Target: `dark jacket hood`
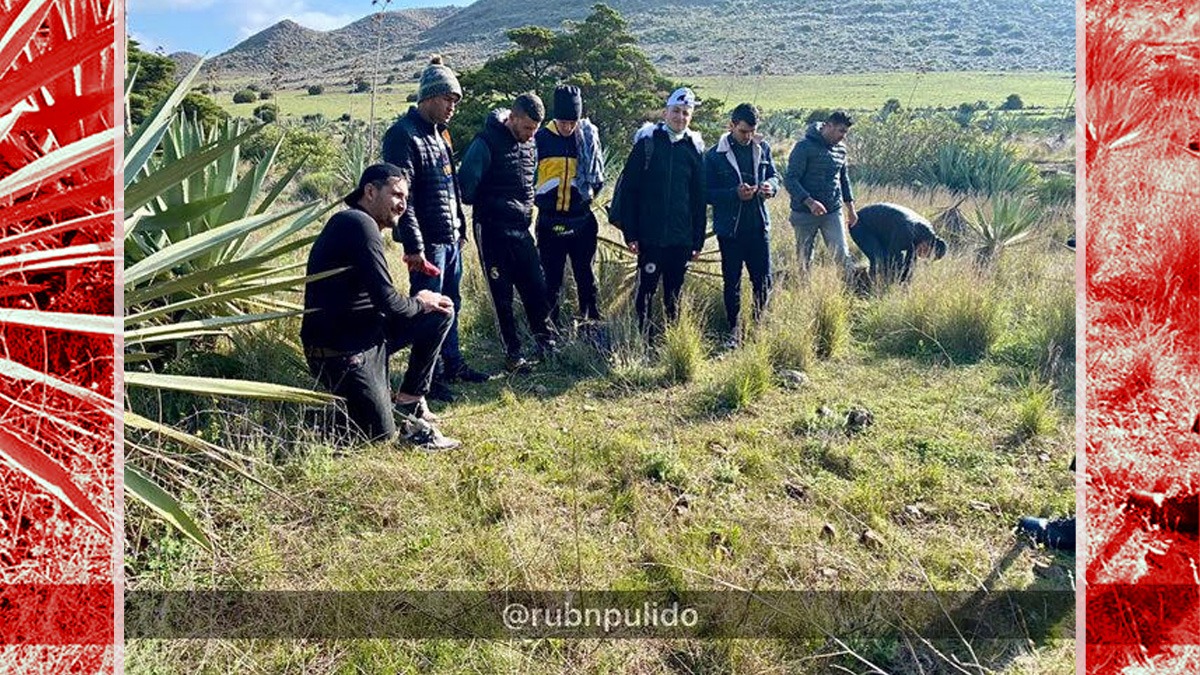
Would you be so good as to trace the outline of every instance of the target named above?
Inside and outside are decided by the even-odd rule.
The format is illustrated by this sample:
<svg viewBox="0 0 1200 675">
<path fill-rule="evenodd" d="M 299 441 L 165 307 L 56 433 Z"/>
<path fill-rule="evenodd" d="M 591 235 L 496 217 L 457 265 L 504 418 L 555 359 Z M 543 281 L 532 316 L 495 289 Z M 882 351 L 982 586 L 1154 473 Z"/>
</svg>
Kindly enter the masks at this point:
<svg viewBox="0 0 1200 675">
<path fill-rule="evenodd" d="M 820 143 L 828 148 L 829 144 L 825 139 L 821 133 L 824 122 L 813 122 L 807 128 L 805 136 L 807 138 Z"/>
<path fill-rule="evenodd" d="M 485 120 L 485 126 L 495 128 L 503 131 L 515 140 L 511 133 L 508 129 L 505 124 L 510 114 L 510 110 L 501 108 L 493 110 L 488 114 Z"/>
</svg>

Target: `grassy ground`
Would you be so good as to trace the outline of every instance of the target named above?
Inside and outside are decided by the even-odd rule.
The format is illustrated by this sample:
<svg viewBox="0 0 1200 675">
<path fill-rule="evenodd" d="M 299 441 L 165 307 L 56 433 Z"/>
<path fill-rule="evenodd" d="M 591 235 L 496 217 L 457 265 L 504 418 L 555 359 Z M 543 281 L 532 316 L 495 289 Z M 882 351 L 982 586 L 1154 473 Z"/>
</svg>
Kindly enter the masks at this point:
<svg viewBox="0 0 1200 675">
<path fill-rule="evenodd" d="M 1073 101 L 1074 77 L 1072 73 L 873 73 L 838 75 L 751 76 L 691 78 L 700 97 L 714 96 L 731 105 L 738 101 L 751 100 L 767 110 L 849 107 L 868 110 L 879 109 L 888 99 L 896 98 L 906 107 L 953 107 L 965 102 L 987 101 L 993 109 L 1003 103 L 1009 94 L 1018 93 L 1026 107 L 1039 107 L 1056 114 Z M 369 116 L 370 95 L 327 86 L 323 94 L 312 96 L 302 89 L 285 89 L 278 91 L 270 102 L 277 103 L 283 116 L 296 118 L 318 113 L 335 120 L 346 112 L 359 120 Z M 408 109 L 407 95 L 417 90 L 415 82 L 404 82 L 391 85 L 381 85 L 376 101 L 376 118 L 390 119 Z M 224 109 L 235 115 L 249 117 L 255 108 L 266 101 L 238 104 L 232 102 L 233 92 L 247 82 L 221 82 L 222 90 L 212 96 Z"/>
<path fill-rule="evenodd" d="M 1200 262 L 1200 209 L 1193 198 L 1200 175 L 1200 158 L 1184 148 L 1197 137 L 1195 109 L 1200 95 L 1193 77 L 1176 78 L 1177 70 L 1194 71 L 1188 63 L 1170 58 L 1182 45 L 1194 45 L 1194 16 L 1180 22 L 1161 20 L 1162 6 L 1096 3 L 1088 9 L 1088 42 L 1099 50 L 1089 57 L 1089 110 L 1100 142 L 1090 144 L 1088 165 L 1087 290 L 1087 476 L 1088 630 L 1098 637 L 1133 636 L 1122 645 L 1088 645 L 1088 673 L 1192 673 L 1200 666 L 1200 649 L 1196 648 L 1195 599 L 1184 593 L 1172 598 L 1165 616 L 1158 602 L 1140 602 L 1132 593 L 1133 585 L 1182 584 L 1181 588 L 1196 588 L 1197 538 L 1147 526 L 1140 516 L 1122 508 L 1130 490 L 1154 490 L 1172 496 L 1200 491 L 1199 437 L 1189 432 L 1200 391 Z M 1110 86 L 1126 93 L 1113 100 L 1100 94 Z M 1152 108 L 1163 122 L 1151 123 L 1142 113 Z M 1126 584 L 1122 590 L 1096 590 L 1098 584 Z M 1125 55 L 1119 63 L 1107 62 L 1112 52 Z M 1168 54 L 1161 61 L 1145 48 Z"/>
<path fill-rule="evenodd" d="M 687 282 L 692 316 L 657 346 L 645 346 L 631 329 L 625 257 L 605 247 L 598 268 L 615 346 L 607 357 L 578 341 L 536 372 L 462 389 L 462 400 L 440 410 L 446 432 L 464 440 L 464 449 L 434 456 L 378 445 L 339 456 L 305 424 L 302 411 L 202 402 L 191 422 L 265 462 L 264 478 L 274 491 L 243 483 L 201 481 L 189 500 L 216 538 L 219 553 L 211 557 L 137 517 L 126 560 L 127 588 L 376 589 L 700 589 L 733 587 L 782 590 L 1071 588 L 1072 560 L 1025 547 L 1010 532 L 1017 515 L 1069 513 L 1075 502 L 1067 463 L 1074 446 L 1073 256 L 1057 243 L 1073 226 L 1060 214 L 1045 221 L 1038 236 L 983 273 L 973 267 L 969 249 L 920 268 L 912 287 L 867 300 L 845 296 L 826 264 L 808 287 L 797 279 L 791 230 L 776 226 L 774 252 L 781 278 L 768 321 L 755 339 L 731 355 L 715 352 L 723 326 L 717 284 L 700 274 Z M 945 672 L 952 657 L 1005 673 L 1074 673 L 1073 641 L 1030 636 L 1032 642 L 824 640 L 806 642 L 659 640 L 127 642 L 127 672 L 755 672 L 825 673 L 838 666 L 862 669 L 861 656 L 889 672 Z M 283 341 L 295 340 L 295 323 L 240 341 L 233 375 L 311 384 Z M 463 323 L 468 358 L 476 365 L 497 371 L 501 361 L 474 254 L 468 256 Z M 931 214 L 951 198 L 862 188 L 861 201 L 899 200 Z M 875 422 L 859 434 L 846 433 L 844 422 L 851 408 L 867 408 Z M 803 370 L 808 382 L 793 388 L 782 377 L 785 369 Z M 772 203 L 774 223 L 786 223 L 784 199 Z M 870 528 L 879 542 L 859 539 Z"/>
<path fill-rule="evenodd" d="M 319 95 L 309 95 L 306 90 L 291 90 L 287 89 L 276 91 L 271 99 L 239 104 L 231 102 L 234 89 L 227 88 L 211 96 L 226 110 L 237 117 L 251 117 L 255 108 L 265 103 L 277 104 L 281 116 L 299 119 L 307 115 L 319 114 L 330 120 L 336 120 L 347 112 L 355 119 L 366 119 L 370 116 L 371 97 L 369 93 L 352 93 L 347 90 L 333 91 L 333 87 L 326 87 L 325 92 Z M 375 101 L 375 117 L 380 120 L 390 120 L 405 112 L 411 104 L 405 98 L 411 93 L 417 91 L 415 82 L 395 85 L 381 86 Z"/>
</svg>

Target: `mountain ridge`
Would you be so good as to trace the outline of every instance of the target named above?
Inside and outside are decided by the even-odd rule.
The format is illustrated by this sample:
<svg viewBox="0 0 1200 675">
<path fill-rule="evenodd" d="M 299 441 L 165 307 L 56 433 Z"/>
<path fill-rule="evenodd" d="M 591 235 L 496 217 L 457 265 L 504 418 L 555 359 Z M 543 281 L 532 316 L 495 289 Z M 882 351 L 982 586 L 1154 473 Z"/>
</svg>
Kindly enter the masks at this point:
<svg viewBox="0 0 1200 675">
<path fill-rule="evenodd" d="M 812 0 L 801 7 L 787 0 L 668 0 L 667 4 L 640 0 L 611 0 L 610 5 L 625 17 L 640 46 L 655 65 L 669 76 L 862 72 L 908 70 L 1073 71 L 1075 62 L 1075 6 L 1070 0 L 992 0 L 984 5 L 968 0 Z M 591 11 L 591 6 L 552 0 L 479 0 L 471 5 L 406 9 L 370 14 L 334 31 L 316 31 L 286 19 L 236 44 L 207 63 L 206 71 L 253 78 L 269 73 L 294 81 L 340 81 L 353 74 L 366 75 L 378 62 L 383 74 L 407 78 L 416 74 L 430 53 L 441 53 L 456 71 L 475 67 L 510 47 L 504 33 L 508 29 L 531 24 L 560 30 L 566 21 L 583 21 Z M 386 45 L 379 55 L 374 54 L 378 44 Z"/>
</svg>

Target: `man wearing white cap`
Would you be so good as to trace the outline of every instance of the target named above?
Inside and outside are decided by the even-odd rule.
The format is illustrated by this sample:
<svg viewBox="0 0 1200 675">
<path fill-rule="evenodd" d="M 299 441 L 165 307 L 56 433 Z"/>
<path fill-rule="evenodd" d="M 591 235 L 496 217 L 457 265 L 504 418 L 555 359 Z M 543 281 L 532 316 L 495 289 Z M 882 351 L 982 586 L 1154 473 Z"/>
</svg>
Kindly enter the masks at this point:
<svg viewBox="0 0 1200 675">
<path fill-rule="evenodd" d="M 618 216 L 628 248 L 637 255 L 639 271 L 635 303 L 640 329 L 646 330 L 650 304 L 661 277 L 664 289 L 664 311 L 669 322 L 677 317 L 679 300 L 688 263 L 698 256 L 704 245 L 706 226 L 706 210 L 703 165 L 704 142 L 700 134 L 688 128 L 695 107 L 700 103 L 689 88 L 679 88 L 667 98 L 663 121 L 646 124 L 635 133 L 634 144 L 619 185 L 621 208 Z"/>
</svg>

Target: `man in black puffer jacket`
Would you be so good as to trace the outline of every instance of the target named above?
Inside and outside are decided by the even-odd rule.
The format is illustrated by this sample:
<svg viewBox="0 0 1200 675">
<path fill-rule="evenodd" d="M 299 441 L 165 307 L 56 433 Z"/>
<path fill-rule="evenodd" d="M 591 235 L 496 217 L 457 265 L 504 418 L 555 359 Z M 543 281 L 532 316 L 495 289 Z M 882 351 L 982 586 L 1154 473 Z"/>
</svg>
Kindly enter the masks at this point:
<svg viewBox="0 0 1200 675">
<path fill-rule="evenodd" d="M 469 382 L 486 381 L 486 375 L 467 366 L 460 349 L 457 318 L 461 305 L 462 254 L 466 239 L 466 225 L 458 179 L 453 162 L 453 146 L 446 126 L 462 96 L 462 90 L 454 73 L 435 55 L 422 75 L 418 90 L 419 102 L 389 128 L 382 139 L 382 155 L 385 161 L 400 167 L 412 178 L 412 204 L 392 232 L 392 237 L 403 245 L 405 262 L 409 270 L 410 295 L 426 289 L 452 298 L 456 317 L 442 348 L 429 398 L 447 401 L 453 398 L 447 383 L 458 379 Z M 426 262 L 438 268 L 441 274 L 431 274 Z"/>
<path fill-rule="evenodd" d="M 626 163 L 620 185 L 622 206 L 619 218 L 626 242 L 630 250 L 637 254 L 639 271 L 635 304 L 640 330 L 646 330 L 650 304 L 661 276 L 664 289 L 664 307 L 666 318 L 671 322 L 678 316 L 678 307 L 688 263 L 698 257 L 704 245 L 707 215 L 703 163 L 704 143 L 699 133 L 688 128 L 694 109 L 699 103 L 691 89 L 681 87 L 668 97 L 663 122 L 644 125 L 635 135 L 633 149 Z"/>
<path fill-rule="evenodd" d="M 549 319 L 549 306 L 546 285 L 537 250 L 530 230 L 535 196 L 536 148 L 533 138 L 545 114 L 544 104 L 536 94 L 528 93 L 516 97 L 511 110 L 494 110 L 467 150 L 460 172 L 464 201 L 473 206 L 473 228 L 497 317 L 498 327 L 506 354 L 506 368 L 511 372 L 526 370 L 530 364 L 523 357 L 513 311 L 513 287 L 520 293 L 530 328 L 536 339 L 539 357 L 555 351 L 554 330 Z"/>
</svg>

